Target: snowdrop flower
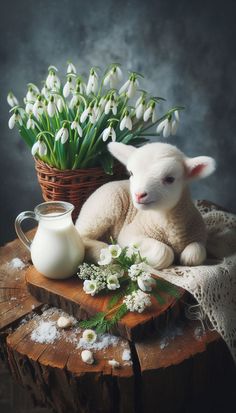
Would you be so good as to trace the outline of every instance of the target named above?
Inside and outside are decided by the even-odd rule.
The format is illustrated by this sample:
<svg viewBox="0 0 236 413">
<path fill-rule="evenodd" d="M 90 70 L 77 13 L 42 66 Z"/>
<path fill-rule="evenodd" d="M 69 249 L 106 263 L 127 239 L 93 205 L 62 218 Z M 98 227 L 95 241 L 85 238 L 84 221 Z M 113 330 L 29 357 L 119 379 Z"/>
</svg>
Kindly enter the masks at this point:
<svg viewBox="0 0 236 413">
<path fill-rule="evenodd" d="M 117 113 L 117 101 L 116 103 L 113 97 L 111 97 L 107 102 L 105 105 L 105 109 L 104 110 L 105 114 L 107 114 L 112 110 L 113 115 L 116 115 Z"/>
<path fill-rule="evenodd" d="M 97 282 L 96 280 L 85 280 L 83 284 L 83 290 L 84 290 L 86 294 L 91 294 L 89 295 L 94 296 L 96 293 L 98 289 Z"/>
<path fill-rule="evenodd" d="M 76 68 L 74 64 L 70 62 L 68 62 L 67 73 L 68 74 L 72 73 L 75 74 L 77 73 Z"/>
<path fill-rule="evenodd" d="M 67 81 L 64 86 L 63 89 L 63 95 L 66 99 L 70 94 L 72 91 L 73 93 L 74 88 L 74 83 L 73 85 L 72 77 L 68 77 Z"/>
<path fill-rule="evenodd" d="M 135 94 L 138 86 L 139 86 L 138 80 L 133 76 L 131 75 L 128 81 L 126 81 L 124 85 L 120 88 L 119 93 L 120 94 L 126 92 L 126 94 L 128 98 L 132 98 Z"/>
<path fill-rule="evenodd" d="M 33 109 L 33 104 L 29 102 L 27 102 L 25 108 L 26 113 L 28 114 L 32 113 Z"/>
<path fill-rule="evenodd" d="M 108 248 L 104 248 L 106 249 L 101 249 L 100 256 L 100 260 L 98 262 L 99 265 L 101 266 L 110 264 L 112 261 L 112 257 L 111 253 Z"/>
<path fill-rule="evenodd" d="M 55 140 L 56 141 L 62 140 L 61 141 L 61 143 L 64 144 L 66 143 L 69 137 L 69 133 L 68 129 L 64 126 L 56 133 Z"/>
<path fill-rule="evenodd" d="M 98 88 L 98 76 L 94 69 L 91 69 L 88 81 L 86 88 L 86 94 L 89 95 L 92 91 L 95 94 Z"/>
<path fill-rule="evenodd" d="M 114 88 L 118 82 L 118 81 L 122 79 L 122 72 L 119 66 L 115 66 L 109 70 L 104 79 L 104 82 L 103 82 L 105 86 L 110 85 L 110 88 Z"/>
<path fill-rule="evenodd" d="M 99 104 L 100 111 L 101 109 L 103 111 L 105 107 L 107 100 L 104 96 L 100 99 Z"/>
<path fill-rule="evenodd" d="M 113 244 L 109 246 L 108 249 L 110 252 L 112 256 L 113 259 L 114 257 L 114 259 L 119 257 L 122 251 L 121 247 L 117 244 Z"/>
<path fill-rule="evenodd" d="M 39 96 L 35 102 L 33 106 L 33 112 L 34 116 L 38 119 L 39 115 L 42 115 L 44 112 L 45 106 L 41 99 L 41 96 Z"/>
<path fill-rule="evenodd" d="M 179 116 L 179 112 L 180 111 L 176 110 L 174 112 L 175 119 L 177 120 L 178 123 L 180 119 Z"/>
<path fill-rule="evenodd" d="M 79 97 L 77 93 L 74 93 L 71 99 L 69 104 L 69 108 L 72 109 L 77 105 L 79 101 Z"/>
<path fill-rule="evenodd" d="M 31 129 L 35 129 L 35 122 L 30 116 L 29 119 L 27 121 L 26 127 L 28 130 Z"/>
<path fill-rule="evenodd" d="M 9 105 L 9 106 L 13 107 L 19 105 L 19 103 L 17 99 L 12 92 L 9 92 L 7 96 L 7 101 Z"/>
<path fill-rule="evenodd" d="M 57 108 L 60 113 L 62 113 L 62 112 L 64 108 L 64 103 L 62 97 L 59 96 L 56 101 Z"/>
<path fill-rule="evenodd" d="M 83 123 L 87 120 L 88 116 L 91 114 L 92 110 L 93 109 L 89 106 L 88 108 L 84 109 L 84 111 L 82 113 L 80 117 L 80 122 Z"/>
<path fill-rule="evenodd" d="M 152 118 L 152 122 L 154 123 L 156 119 L 155 108 L 155 103 L 150 103 L 145 111 L 143 117 L 143 119 L 146 123 L 150 118 L 151 116 Z"/>
<path fill-rule="evenodd" d="M 130 312 L 135 312 L 142 313 L 145 309 L 146 307 L 151 306 L 151 302 L 150 295 L 143 292 L 144 291 L 139 290 L 137 291 L 135 291 L 128 295 L 124 297 L 123 303 L 126 304 L 127 307 Z"/>
<path fill-rule="evenodd" d="M 144 94 L 140 94 L 142 95 L 137 99 L 135 104 L 135 108 L 137 108 L 144 99 Z"/>
<path fill-rule="evenodd" d="M 26 96 L 26 100 L 29 102 L 35 102 L 36 99 L 38 94 L 39 94 L 39 91 L 37 87 L 33 88 L 34 87 L 30 86 L 27 92 Z"/>
<path fill-rule="evenodd" d="M 81 358 L 84 363 L 89 364 L 93 364 L 94 362 L 93 353 L 89 350 L 83 350 L 81 353 Z"/>
<path fill-rule="evenodd" d="M 108 138 L 111 137 L 113 142 L 116 140 L 116 134 L 114 129 L 111 124 L 109 127 L 108 125 L 108 127 L 104 129 L 103 133 L 102 138 L 104 142 L 107 141 Z"/>
<path fill-rule="evenodd" d="M 132 121 L 129 115 L 125 115 L 121 121 L 120 124 L 120 130 L 122 131 L 126 128 L 130 130 L 132 129 Z"/>
<path fill-rule="evenodd" d="M 156 129 L 157 133 L 159 133 L 163 132 L 163 137 L 167 138 L 168 137 L 172 134 L 173 135 L 176 133 L 178 125 L 178 123 L 176 119 L 174 120 L 166 118 L 166 119 L 161 122 L 160 123 Z"/>
<path fill-rule="evenodd" d="M 53 67 L 55 66 L 50 66 L 49 69 L 49 73 L 46 80 L 46 85 L 48 89 L 59 89 L 60 87 L 60 80 L 58 76 L 56 74 L 57 68 Z"/>
<path fill-rule="evenodd" d="M 116 275 L 112 274 L 113 275 L 108 276 L 107 281 L 107 288 L 110 290 L 114 290 L 119 288 L 120 286 L 118 278 Z"/>
<path fill-rule="evenodd" d="M 145 291 L 149 292 L 153 289 L 151 288 L 155 285 L 155 281 L 149 274 L 146 274 L 138 276 L 137 281 L 139 287 L 142 291 L 147 292 Z"/>
<path fill-rule="evenodd" d="M 10 118 L 8 122 L 9 129 L 13 129 L 17 121 L 21 127 L 23 123 L 22 120 L 20 113 L 16 112 L 10 117 Z"/>
<path fill-rule="evenodd" d="M 33 156 L 35 156 L 37 152 L 42 158 L 42 156 L 46 156 L 47 152 L 47 147 L 45 143 L 43 141 L 39 140 L 40 141 L 36 141 L 32 147 L 31 152 Z"/>
<path fill-rule="evenodd" d="M 45 84 L 41 91 L 41 93 L 47 100 L 49 98 L 50 94 L 50 92 L 46 85 L 47 84 Z"/>
<path fill-rule="evenodd" d="M 82 337 L 85 342 L 88 343 L 93 344 L 97 339 L 97 334 L 91 329 L 87 329 L 85 330 L 84 331 Z"/>
<path fill-rule="evenodd" d="M 71 129 L 74 130 L 76 129 L 78 133 L 79 137 L 82 137 L 83 133 L 82 127 L 80 125 L 78 121 L 74 120 L 71 125 Z"/>
<path fill-rule="evenodd" d="M 54 99 L 54 98 L 55 97 L 51 96 L 47 106 L 47 112 L 50 117 L 53 117 L 55 115 L 56 109 L 56 105 Z"/>
</svg>

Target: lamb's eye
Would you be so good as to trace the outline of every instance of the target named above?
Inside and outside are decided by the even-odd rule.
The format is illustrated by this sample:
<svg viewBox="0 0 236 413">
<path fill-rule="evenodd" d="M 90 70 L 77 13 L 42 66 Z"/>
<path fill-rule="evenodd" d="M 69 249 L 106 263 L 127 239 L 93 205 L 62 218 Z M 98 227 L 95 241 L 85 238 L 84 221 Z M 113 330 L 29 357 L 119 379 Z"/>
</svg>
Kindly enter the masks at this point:
<svg viewBox="0 0 236 413">
<path fill-rule="evenodd" d="M 134 175 L 133 174 L 132 171 L 128 171 L 130 177 Z"/>
<path fill-rule="evenodd" d="M 164 184 L 172 184 L 175 180 L 176 179 L 172 176 L 166 176 L 163 180 Z"/>
</svg>

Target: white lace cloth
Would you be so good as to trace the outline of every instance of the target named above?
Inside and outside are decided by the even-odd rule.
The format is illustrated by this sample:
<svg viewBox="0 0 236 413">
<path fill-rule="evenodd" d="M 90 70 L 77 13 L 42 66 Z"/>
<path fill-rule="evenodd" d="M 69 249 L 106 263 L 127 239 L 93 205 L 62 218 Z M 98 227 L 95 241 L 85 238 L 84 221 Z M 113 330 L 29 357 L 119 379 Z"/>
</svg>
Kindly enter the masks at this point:
<svg viewBox="0 0 236 413">
<path fill-rule="evenodd" d="M 154 272 L 174 284 L 183 288 L 191 293 L 199 303 L 201 311 L 207 316 L 215 330 L 220 334 L 227 344 L 236 363 L 236 216 L 232 214 L 218 210 L 215 206 L 206 207 L 199 201 L 196 205 L 202 214 L 208 230 L 208 241 L 207 245 L 208 255 L 214 257 L 214 259 L 209 259 L 205 265 L 194 267 L 187 267 L 181 266 L 171 267 L 164 270 Z"/>
</svg>

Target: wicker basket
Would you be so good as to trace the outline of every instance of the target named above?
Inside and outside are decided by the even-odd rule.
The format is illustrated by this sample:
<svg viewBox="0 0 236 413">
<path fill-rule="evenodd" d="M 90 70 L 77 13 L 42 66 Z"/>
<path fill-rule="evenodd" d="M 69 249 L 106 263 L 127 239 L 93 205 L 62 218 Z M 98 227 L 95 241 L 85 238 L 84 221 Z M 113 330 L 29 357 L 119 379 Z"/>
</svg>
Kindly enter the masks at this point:
<svg viewBox="0 0 236 413">
<path fill-rule="evenodd" d="M 115 180 L 127 179 L 127 174 L 125 168 L 120 164 L 115 164 L 113 175 L 107 175 L 101 167 L 97 167 L 85 169 L 69 170 L 59 170 L 46 164 L 39 160 L 35 159 L 35 167 L 37 174 L 38 180 L 42 190 L 42 196 L 45 201 L 66 201 L 71 203 L 75 206 L 75 210 L 73 212 L 73 220 L 77 217 L 80 210 L 83 204 L 90 195 L 99 187 L 105 183 Z"/>
</svg>

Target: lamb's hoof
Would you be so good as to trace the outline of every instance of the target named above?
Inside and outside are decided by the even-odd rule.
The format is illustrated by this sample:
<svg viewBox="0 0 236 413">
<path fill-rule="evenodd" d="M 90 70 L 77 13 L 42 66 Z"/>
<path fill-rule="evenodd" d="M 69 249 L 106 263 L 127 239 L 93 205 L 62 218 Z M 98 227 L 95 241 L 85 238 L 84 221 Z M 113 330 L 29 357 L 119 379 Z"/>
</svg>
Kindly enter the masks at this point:
<svg viewBox="0 0 236 413">
<path fill-rule="evenodd" d="M 172 249 L 168 246 L 164 244 L 158 242 L 154 245 L 149 247 L 148 251 L 147 251 L 142 255 L 146 257 L 148 264 L 152 267 L 156 269 L 162 269 L 167 268 L 173 263 L 174 259 L 174 253 Z"/>
<path fill-rule="evenodd" d="M 204 245 L 200 243 L 196 242 L 192 242 L 194 243 L 189 244 L 182 252 L 180 256 L 180 262 L 182 265 L 189 266 L 195 266 L 200 265 L 205 261 L 206 257 L 206 250 Z"/>
</svg>

